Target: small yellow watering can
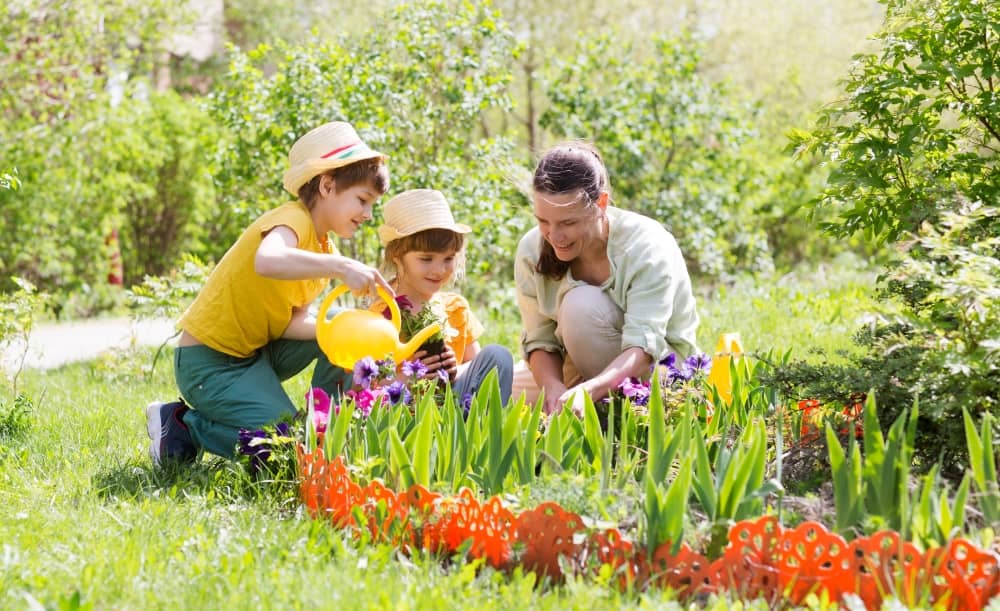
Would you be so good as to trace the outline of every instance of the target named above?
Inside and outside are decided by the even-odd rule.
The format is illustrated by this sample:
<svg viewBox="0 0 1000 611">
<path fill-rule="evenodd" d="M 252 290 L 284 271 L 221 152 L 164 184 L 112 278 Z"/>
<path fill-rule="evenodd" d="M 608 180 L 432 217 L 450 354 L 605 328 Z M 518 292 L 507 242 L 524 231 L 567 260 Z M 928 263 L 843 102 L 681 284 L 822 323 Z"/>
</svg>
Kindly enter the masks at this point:
<svg viewBox="0 0 1000 611">
<path fill-rule="evenodd" d="M 369 310 L 345 309 L 327 320 L 327 312 L 335 299 L 349 290 L 348 285 L 341 285 L 332 290 L 321 303 L 316 324 L 317 341 L 333 365 L 352 370 L 356 362 L 367 356 L 378 360 L 390 355 L 397 364 L 410 357 L 425 340 L 441 329 L 440 324 L 434 323 L 416 333 L 405 345 L 399 341 L 401 319 L 397 303 L 380 286 L 377 291 L 391 311 L 391 320 L 385 319 L 383 315 Z"/>
<path fill-rule="evenodd" d="M 712 361 L 708 382 L 716 388 L 720 397 L 726 404 L 732 400 L 732 383 L 730 371 L 730 363 L 734 360 L 743 359 L 743 350 L 739 333 L 733 332 L 720 335 Z"/>
</svg>

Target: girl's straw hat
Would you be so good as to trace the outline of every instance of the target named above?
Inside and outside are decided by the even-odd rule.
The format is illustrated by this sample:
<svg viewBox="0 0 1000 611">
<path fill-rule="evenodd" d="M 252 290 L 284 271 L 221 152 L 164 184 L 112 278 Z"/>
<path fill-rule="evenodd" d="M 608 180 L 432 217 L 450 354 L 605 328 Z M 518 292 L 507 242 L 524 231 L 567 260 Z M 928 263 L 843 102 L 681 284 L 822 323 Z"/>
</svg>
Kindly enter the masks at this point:
<svg viewBox="0 0 1000 611">
<path fill-rule="evenodd" d="M 369 148 L 360 138 L 352 126 L 345 122 L 330 122 L 311 130 L 296 141 L 289 152 L 288 157 L 289 167 L 283 178 L 283 186 L 290 194 L 297 195 L 300 188 L 311 179 L 324 172 L 366 159 L 387 156 Z"/>
<path fill-rule="evenodd" d="M 448 204 L 444 196 L 440 191 L 428 189 L 415 189 L 402 192 L 386 203 L 383 210 L 384 223 L 378 227 L 378 233 L 383 246 L 394 240 L 428 229 L 445 229 L 464 234 L 472 231 L 469 226 L 455 222 Z"/>
</svg>

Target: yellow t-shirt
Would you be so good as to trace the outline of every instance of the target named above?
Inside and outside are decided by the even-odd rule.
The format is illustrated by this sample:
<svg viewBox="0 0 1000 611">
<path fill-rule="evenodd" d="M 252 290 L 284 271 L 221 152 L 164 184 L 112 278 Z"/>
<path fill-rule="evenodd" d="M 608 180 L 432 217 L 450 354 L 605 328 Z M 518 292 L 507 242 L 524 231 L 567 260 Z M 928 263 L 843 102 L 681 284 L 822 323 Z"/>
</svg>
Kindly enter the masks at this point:
<svg viewBox="0 0 1000 611">
<path fill-rule="evenodd" d="M 283 280 L 263 277 L 255 272 L 254 263 L 256 252 L 264 236 L 275 227 L 287 226 L 298 236 L 298 248 L 320 253 L 334 252 L 333 246 L 324 238 L 322 245 L 318 238 L 309 212 L 301 202 L 291 201 L 262 215 L 238 239 L 214 268 L 199 294 L 179 320 L 178 326 L 206 345 L 216 350 L 236 357 L 245 358 L 281 336 L 290 323 L 293 309 L 307 306 L 321 293 L 329 279 Z"/>
<path fill-rule="evenodd" d="M 452 350 L 458 363 L 462 364 L 467 347 L 476 341 L 485 329 L 473 313 L 467 300 L 459 294 L 450 292 L 439 292 L 434 295 L 433 299 L 439 302 L 443 307 L 453 334 L 446 338 L 446 343 Z M 382 312 L 386 311 L 386 306 L 380 299 L 370 306 L 373 311 Z"/>
</svg>

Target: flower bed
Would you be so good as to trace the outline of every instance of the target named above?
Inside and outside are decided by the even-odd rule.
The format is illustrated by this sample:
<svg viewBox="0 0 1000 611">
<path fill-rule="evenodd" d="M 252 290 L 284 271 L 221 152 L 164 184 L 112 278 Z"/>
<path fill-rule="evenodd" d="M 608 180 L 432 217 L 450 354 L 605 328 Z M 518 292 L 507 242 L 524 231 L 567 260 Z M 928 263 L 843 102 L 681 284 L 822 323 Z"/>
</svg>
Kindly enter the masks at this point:
<svg viewBox="0 0 1000 611">
<path fill-rule="evenodd" d="M 927 603 L 950 609 L 978 609 L 1000 593 L 1000 560 L 994 552 L 980 549 L 961 537 L 923 553 L 891 531 L 883 531 L 848 542 L 816 522 L 806 522 L 791 530 L 781 526 L 773 515 L 740 522 L 731 527 L 724 555 L 712 561 L 683 544 L 675 551 L 668 542 L 651 551 L 626 539 L 617 529 L 599 531 L 586 528 L 581 517 L 549 501 L 515 516 L 495 496 L 482 503 L 467 489 L 452 497 L 441 496 L 417 485 L 397 494 L 376 480 L 363 487 L 352 480 L 340 456 L 328 461 L 320 448 L 309 454 L 302 445 L 298 448 L 301 498 L 312 518 L 329 520 L 335 527 L 346 528 L 380 541 L 388 541 L 407 551 L 418 549 L 449 555 L 463 552 L 469 559 L 482 558 L 496 569 L 509 570 L 516 566 L 559 581 L 568 572 L 581 576 L 596 575 L 606 564 L 615 571 L 618 588 L 671 587 L 682 600 L 720 592 L 741 599 L 785 600 L 792 604 L 803 604 L 810 593 L 838 601 L 854 593 L 869 609 L 878 609 L 885 598 L 894 597 L 907 604 Z"/>
</svg>

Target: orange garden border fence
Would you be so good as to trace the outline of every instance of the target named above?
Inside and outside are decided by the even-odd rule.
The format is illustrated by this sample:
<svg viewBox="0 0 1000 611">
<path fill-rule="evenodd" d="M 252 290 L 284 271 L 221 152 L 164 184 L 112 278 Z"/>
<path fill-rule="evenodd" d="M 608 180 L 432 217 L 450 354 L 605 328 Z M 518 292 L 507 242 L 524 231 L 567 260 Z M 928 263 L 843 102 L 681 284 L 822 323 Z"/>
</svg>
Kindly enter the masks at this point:
<svg viewBox="0 0 1000 611">
<path fill-rule="evenodd" d="M 1000 595 L 1000 556 L 957 537 L 946 546 L 922 552 L 890 530 L 848 541 L 813 521 L 786 530 L 773 515 L 740 522 L 731 527 L 724 555 L 712 561 L 683 544 L 675 554 L 668 542 L 651 551 L 626 539 L 618 530 L 588 530 L 581 517 L 550 501 L 516 515 L 494 497 L 482 503 L 468 488 L 453 496 L 443 496 L 418 485 L 397 493 L 376 480 L 363 487 L 353 481 L 341 457 L 328 461 L 320 448 L 309 454 L 302 445 L 298 449 L 301 499 L 311 516 L 394 545 L 407 552 L 417 549 L 448 555 L 463 551 L 469 559 L 481 558 L 499 571 L 519 567 L 559 582 L 567 571 L 580 576 L 596 575 L 605 564 L 615 570 L 615 584 L 624 590 L 669 586 L 683 601 L 718 592 L 744 600 L 763 599 L 801 605 L 811 593 L 835 601 L 852 592 L 870 609 L 879 609 L 884 598 L 895 597 L 905 604 L 931 604 L 938 608 L 962 610 L 982 608 L 992 597 Z"/>
</svg>

